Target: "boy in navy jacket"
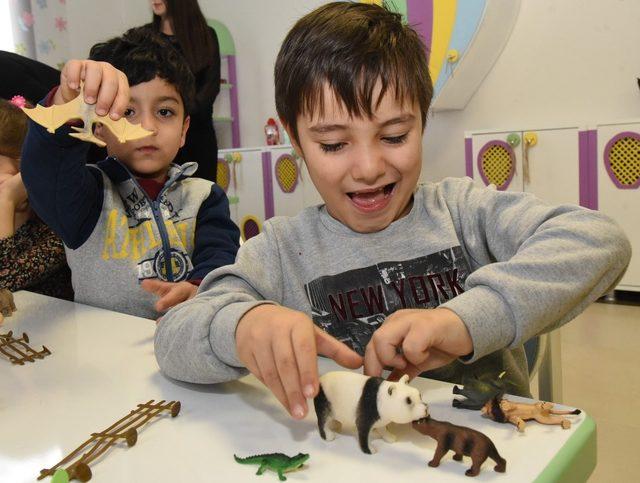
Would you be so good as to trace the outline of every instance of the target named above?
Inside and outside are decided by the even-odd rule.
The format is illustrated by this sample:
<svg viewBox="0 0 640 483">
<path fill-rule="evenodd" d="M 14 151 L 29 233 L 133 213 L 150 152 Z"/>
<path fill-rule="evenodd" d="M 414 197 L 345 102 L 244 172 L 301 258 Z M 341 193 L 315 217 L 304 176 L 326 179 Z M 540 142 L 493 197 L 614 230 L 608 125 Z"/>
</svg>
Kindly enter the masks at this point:
<svg viewBox="0 0 640 483">
<path fill-rule="evenodd" d="M 238 248 L 239 231 L 230 218 L 227 196 L 220 187 L 206 180 L 189 178 L 197 168 L 196 162 L 178 166 L 171 163 L 184 142 L 189 123 L 188 111 L 193 99 L 193 77 L 181 56 L 159 36 L 142 29 L 132 29 L 120 37 L 92 47 L 90 60 L 71 60 L 63 68 L 59 86 L 46 97 L 44 105 L 61 105 L 76 97 L 83 81 L 85 102 L 95 105 L 97 115 L 109 115 L 115 120 L 122 116 L 154 133 L 150 136 L 121 144 L 105 126 L 97 124 L 93 133 L 105 142 L 109 156 L 95 165 L 84 165 L 89 145 L 68 136 L 69 126 L 63 126 L 53 135 L 32 122 L 23 150 L 23 177 L 32 205 L 40 217 L 63 238 L 71 270 L 76 301 L 148 318 L 157 318 L 161 312 L 195 295 L 200 280 L 213 269 L 233 262 Z"/>
</svg>

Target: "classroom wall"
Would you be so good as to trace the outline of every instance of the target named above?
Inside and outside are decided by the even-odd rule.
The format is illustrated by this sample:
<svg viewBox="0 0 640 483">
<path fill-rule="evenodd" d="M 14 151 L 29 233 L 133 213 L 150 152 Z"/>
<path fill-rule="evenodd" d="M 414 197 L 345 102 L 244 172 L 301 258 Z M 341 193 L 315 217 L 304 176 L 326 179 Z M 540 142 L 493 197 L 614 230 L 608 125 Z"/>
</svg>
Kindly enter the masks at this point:
<svg viewBox="0 0 640 483">
<path fill-rule="evenodd" d="M 464 176 L 463 131 L 499 127 L 537 128 L 584 121 L 596 121 L 640 117 L 640 94 L 635 79 L 640 73 L 640 3 L 636 0 L 522 0 L 520 14 L 508 43 L 492 69 L 463 111 L 431 113 L 424 142 L 424 180 L 436 180 L 446 176 Z M 235 39 L 237 49 L 242 145 L 247 146 L 264 145 L 262 128 L 266 119 L 274 115 L 272 69 L 281 40 L 297 18 L 325 2 L 320 0 L 280 0 L 269 2 L 258 0 L 199 0 L 206 17 L 216 18 L 226 24 Z M 94 0 L 67 0 L 71 56 L 84 56 L 93 43 L 119 33 L 129 27 L 148 22 L 150 18 L 148 1 L 114 0 L 108 4 Z"/>
<path fill-rule="evenodd" d="M 220 20 L 229 28 L 236 45 L 237 59 L 241 138 L 243 146 L 265 145 L 263 126 L 268 118 L 276 116 L 274 100 L 273 77 L 273 68 L 278 50 L 286 33 L 298 18 L 326 2 L 322 0 L 279 0 L 272 2 L 257 0 L 198 0 L 206 17 Z M 115 0 L 105 9 L 104 2 L 96 0 L 67 0 L 69 23 L 70 48 L 72 56 L 86 57 L 90 46 L 99 41 L 119 34 L 130 27 L 147 23 L 152 19 L 148 0 Z"/>
<path fill-rule="evenodd" d="M 431 181 L 447 176 L 461 176 L 465 175 L 463 138 L 464 131 L 489 128 L 517 128 L 534 129 L 585 121 L 590 123 L 620 119 L 640 118 L 640 93 L 636 79 L 640 74 L 640 3 L 636 0 L 522 0 L 519 16 L 511 36 L 498 60 L 464 110 L 433 113 L 429 119 L 424 144 L 424 161 L 423 177 Z"/>
</svg>

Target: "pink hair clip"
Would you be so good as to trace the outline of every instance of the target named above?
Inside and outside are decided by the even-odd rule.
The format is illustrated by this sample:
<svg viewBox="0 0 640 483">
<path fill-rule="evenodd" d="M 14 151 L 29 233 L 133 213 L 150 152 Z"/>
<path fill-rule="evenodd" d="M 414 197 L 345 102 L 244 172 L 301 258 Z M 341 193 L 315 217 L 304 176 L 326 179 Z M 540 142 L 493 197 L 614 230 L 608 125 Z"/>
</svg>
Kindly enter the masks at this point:
<svg viewBox="0 0 640 483">
<path fill-rule="evenodd" d="M 23 96 L 19 95 L 16 95 L 11 98 L 10 102 L 14 105 L 20 108 L 24 108 L 26 105 L 26 100 Z"/>
</svg>

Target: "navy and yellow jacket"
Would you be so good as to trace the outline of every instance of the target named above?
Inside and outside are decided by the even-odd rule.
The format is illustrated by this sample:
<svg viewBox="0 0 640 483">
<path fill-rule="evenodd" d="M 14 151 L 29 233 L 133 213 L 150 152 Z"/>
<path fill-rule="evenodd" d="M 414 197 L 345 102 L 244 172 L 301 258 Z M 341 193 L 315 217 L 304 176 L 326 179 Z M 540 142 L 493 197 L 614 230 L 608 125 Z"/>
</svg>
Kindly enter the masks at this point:
<svg viewBox="0 0 640 483">
<path fill-rule="evenodd" d="M 170 166 L 167 180 L 155 200 L 150 198 L 127 168 L 115 158 L 109 157 L 95 165 L 85 165 L 88 144 L 67 136 L 69 129 L 64 125 L 53 135 L 32 121 L 23 149 L 21 170 L 31 205 L 37 213 L 64 241 L 68 263 L 71 267 L 75 301 L 148 318 L 157 318 L 159 314 L 154 309 L 155 297 L 141 289 L 140 282 L 150 277 L 172 282 L 201 280 L 211 270 L 234 262 L 239 243 L 239 230 L 230 218 L 228 199 L 221 187 L 209 181 L 189 177 L 197 167 L 196 162 Z"/>
</svg>

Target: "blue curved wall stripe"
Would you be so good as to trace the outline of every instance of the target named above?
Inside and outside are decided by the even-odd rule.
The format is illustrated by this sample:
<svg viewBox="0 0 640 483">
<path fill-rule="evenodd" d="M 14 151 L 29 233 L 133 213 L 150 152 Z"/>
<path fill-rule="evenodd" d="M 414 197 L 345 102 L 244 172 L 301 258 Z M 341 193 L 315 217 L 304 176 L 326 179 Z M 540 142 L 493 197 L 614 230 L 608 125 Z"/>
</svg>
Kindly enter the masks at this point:
<svg viewBox="0 0 640 483">
<path fill-rule="evenodd" d="M 447 51 L 454 49 L 458 51 L 459 55 L 459 60 L 463 56 L 480 24 L 486 4 L 486 0 L 459 0 L 457 4 L 456 20 Z M 448 63 L 445 60 L 433 93 L 437 95 L 451 75 L 451 70 Z"/>
</svg>

